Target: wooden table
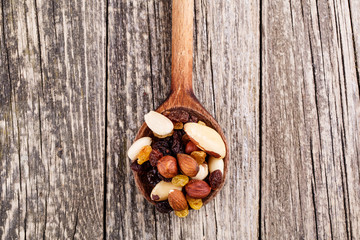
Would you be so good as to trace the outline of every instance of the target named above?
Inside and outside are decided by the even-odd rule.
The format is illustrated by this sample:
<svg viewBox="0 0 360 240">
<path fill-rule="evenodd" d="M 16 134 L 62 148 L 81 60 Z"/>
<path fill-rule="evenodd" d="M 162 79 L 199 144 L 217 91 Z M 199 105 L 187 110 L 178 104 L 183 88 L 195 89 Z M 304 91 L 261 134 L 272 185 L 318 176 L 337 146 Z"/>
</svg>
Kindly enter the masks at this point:
<svg viewBox="0 0 360 240">
<path fill-rule="evenodd" d="M 1 0 L 0 89 L 0 239 L 102 239 L 341 239 L 360 239 L 360 0 L 320 0 L 287 1 L 273 0 L 195 0 L 194 62 L 193 81 L 196 96 L 221 125 L 229 142 L 231 164 L 226 185 L 214 201 L 185 219 L 157 213 L 152 205 L 146 202 L 135 187 L 126 152 L 143 120 L 144 113 L 155 108 L 167 97 L 170 88 L 171 50 L 171 0 L 132 1 L 128 0 L 65 0 Z"/>
</svg>

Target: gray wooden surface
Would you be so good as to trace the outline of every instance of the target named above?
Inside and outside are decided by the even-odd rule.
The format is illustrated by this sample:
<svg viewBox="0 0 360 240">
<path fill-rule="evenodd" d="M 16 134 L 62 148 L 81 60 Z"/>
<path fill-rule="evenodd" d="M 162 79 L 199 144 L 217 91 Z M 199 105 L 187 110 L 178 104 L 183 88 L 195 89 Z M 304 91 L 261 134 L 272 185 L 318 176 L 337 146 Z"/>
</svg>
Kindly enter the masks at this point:
<svg viewBox="0 0 360 240">
<path fill-rule="evenodd" d="M 215 200 L 199 211 L 193 212 L 185 219 L 157 213 L 152 205 L 145 201 L 135 187 L 126 152 L 143 120 L 143 114 L 157 107 L 167 96 L 170 88 L 171 48 L 171 0 L 126 1 L 66 0 L 1 0 L 0 38 L 0 239 L 102 239 L 360 239 L 360 0 L 318 0 L 288 1 L 270 0 L 195 1 L 194 64 L 193 84 L 196 96 L 221 125 L 229 143 L 231 164 L 226 185 Z"/>
</svg>

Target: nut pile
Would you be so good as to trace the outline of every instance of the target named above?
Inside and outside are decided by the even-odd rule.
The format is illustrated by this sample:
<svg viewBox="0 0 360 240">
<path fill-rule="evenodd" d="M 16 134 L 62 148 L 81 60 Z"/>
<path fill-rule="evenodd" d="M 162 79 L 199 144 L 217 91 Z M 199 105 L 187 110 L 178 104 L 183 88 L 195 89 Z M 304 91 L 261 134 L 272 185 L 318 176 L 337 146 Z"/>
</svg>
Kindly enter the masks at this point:
<svg viewBox="0 0 360 240">
<path fill-rule="evenodd" d="M 226 147 L 220 135 L 213 129 L 198 119 L 196 115 L 190 115 L 186 110 L 176 109 L 177 110 L 167 111 L 162 114 L 152 111 L 145 115 L 145 121 L 151 132 L 149 136 L 141 138 L 134 142 L 128 150 L 128 157 L 132 160 L 131 169 L 138 174 L 145 188 L 145 191 L 152 200 L 156 202 L 156 208 L 159 212 L 168 213 L 173 210 L 178 217 L 187 217 L 190 208 L 198 211 L 203 205 L 203 199 L 207 198 L 212 192 L 220 187 L 223 181 L 224 165 L 223 159 L 226 154 Z"/>
</svg>

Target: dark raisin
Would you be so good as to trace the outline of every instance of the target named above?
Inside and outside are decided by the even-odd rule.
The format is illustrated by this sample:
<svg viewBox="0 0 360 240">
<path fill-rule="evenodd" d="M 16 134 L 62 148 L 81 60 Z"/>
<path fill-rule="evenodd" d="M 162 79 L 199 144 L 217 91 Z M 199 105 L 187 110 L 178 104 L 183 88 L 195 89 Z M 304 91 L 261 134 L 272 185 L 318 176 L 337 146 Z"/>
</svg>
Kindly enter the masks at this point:
<svg viewBox="0 0 360 240">
<path fill-rule="evenodd" d="M 152 145 L 152 149 L 153 149 L 160 151 L 165 157 L 165 155 L 169 155 L 171 154 L 169 142 L 171 141 L 170 137 L 166 138 L 162 140 L 159 140 L 153 143 Z"/>
<path fill-rule="evenodd" d="M 197 116 L 193 115 L 192 114 L 189 120 L 189 122 L 198 122 L 199 120 Z"/>
<path fill-rule="evenodd" d="M 155 168 L 151 170 L 147 173 L 147 176 L 148 184 L 153 187 L 155 187 L 157 183 L 159 183 L 161 180 L 158 175 L 158 172 L 156 168 Z"/>
<path fill-rule="evenodd" d="M 162 152 L 156 149 L 153 149 L 151 152 L 149 157 L 149 161 L 152 166 L 156 166 L 159 159 L 163 157 L 163 156 Z"/>
<path fill-rule="evenodd" d="M 141 165 L 140 166 L 136 160 L 131 163 L 130 168 L 134 171 L 140 174 L 142 174 L 149 170 L 150 166 L 150 163 L 146 162 Z"/>
<path fill-rule="evenodd" d="M 132 162 L 130 166 L 131 169 L 136 172 L 140 172 L 141 170 L 141 164 L 140 166 L 137 162 L 137 160 L 136 160 Z"/>
<path fill-rule="evenodd" d="M 177 155 L 179 153 L 184 153 L 184 145 L 182 141 L 182 136 L 180 132 L 178 131 L 174 131 L 173 137 L 173 141 L 171 147 L 171 149 L 174 155 Z"/>
<path fill-rule="evenodd" d="M 222 172 L 219 170 L 215 170 L 217 171 L 212 172 L 209 177 L 209 181 L 211 188 L 211 189 L 215 190 L 219 188 L 222 182 Z"/>
<path fill-rule="evenodd" d="M 172 178 L 166 178 L 163 176 L 158 172 L 158 177 L 162 180 L 166 182 L 171 182 L 172 180 Z"/>
<path fill-rule="evenodd" d="M 184 122 L 182 123 L 188 122 L 189 118 L 189 114 L 186 111 L 182 110 L 175 110 L 177 111 L 173 111 L 168 114 L 167 115 L 168 118 L 174 122 Z"/>
<path fill-rule="evenodd" d="M 168 201 L 160 201 L 162 202 L 157 202 L 156 205 L 157 212 L 158 211 L 162 213 L 170 213 L 172 210 L 173 212 L 173 210 L 170 205 Z"/>
</svg>

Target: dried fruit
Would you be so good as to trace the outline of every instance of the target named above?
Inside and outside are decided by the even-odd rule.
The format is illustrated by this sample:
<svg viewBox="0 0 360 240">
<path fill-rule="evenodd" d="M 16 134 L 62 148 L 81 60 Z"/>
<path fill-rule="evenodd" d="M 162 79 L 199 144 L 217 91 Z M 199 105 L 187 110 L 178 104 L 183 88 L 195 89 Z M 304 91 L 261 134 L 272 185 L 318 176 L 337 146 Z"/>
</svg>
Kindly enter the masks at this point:
<svg viewBox="0 0 360 240">
<path fill-rule="evenodd" d="M 206 154 L 205 152 L 201 151 L 192 151 L 190 155 L 196 160 L 198 164 L 201 164 L 205 162 Z"/>
<path fill-rule="evenodd" d="M 137 159 L 138 164 L 142 165 L 145 162 L 149 160 L 150 152 L 151 154 L 152 149 L 150 145 L 148 145 L 144 147 L 143 148 L 139 153 L 137 157 L 138 157 L 138 161 Z"/>
<path fill-rule="evenodd" d="M 181 211 L 187 209 L 188 207 L 186 199 L 182 191 L 178 190 L 174 189 L 176 190 L 170 190 L 168 197 L 168 201 L 170 205 L 173 209 L 177 211 Z"/>
<path fill-rule="evenodd" d="M 191 198 L 189 195 L 186 195 L 186 199 L 192 209 L 197 210 L 198 210 L 203 206 L 203 202 L 202 199 Z"/>
<path fill-rule="evenodd" d="M 186 145 L 185 149 L 185 153 L 189 154 L 193 152 L 194 151 L 198 151 L 200 150 L 193 142 L 189 141 L 188 142 Z M 189 135 L 185 135 L 183 136 L 187 136 Z"/>
<path fill-rule="evenodd" d="M 161 180 L 158 175 L 158 172 L 156 168 L 154 169 L 153 169 L 148 172 L 147 173 L 147 179 L 150 186 L 155 187 Z"/>
<path fill-rule="evenodd" d="M 172 121 L 163 115 L 159 113 L 154 111 L 151 111 L 144 116 L 147 126 L 156 134 L 162 136 L 170 134 L 173 130 L 174 125 L 173 125 Z"/>
<path fill-rule="evenodd" d="M 206 126 L 206 123 L 202 121 L 198 121 L 198 125 L 199 124 Z"/>
<path fill-rule="evenodd" d="M 168 195 L 170 191 L 174 189 L 181 190 L 183 189 L 180 187 L 175 186 L 171 183 L 160 181 L 154 188 L 151 193 L 150 195 L 152 200 L 157 201 L 163 201 L 168 199 Z"/>
<path fill-rule="evenodd" d="M 160 140 L 152 144 L 152 148 L 157 150 L 161 152 L 164 155 L 170 155 L 171 153 L 170 149 L 169 151 L 169 146 L 170 138 L 166 138 L 161 140 Z"/>
<path fill-rule="evenodd" d="M 184 154 L 177 154 L 177 158 L 181 171 L 186 175 L 190 177 L 195 177 L 197 174 L 199 170 L 199 166 L 195 159 L 193 159 L 190 155 Z"/>
<path fill-rule="evenodd" d="M 172 181 L 172 184 L 176 186 L 181 187 L 185 186 L 189 181 L 189 178 L 187 176 L 183 175 L 178 175 L 174 177 L 173 176 L 171 183 Z"/>
<path fill-rule="evenodd" d="M 185 133 L 182 137 L 182 142 L 185 144 L 187 144 L 190 140 L 189 136 L 186 134 Z"/>
<path fill-rule="evenodd" d="M 186 123 L 184 126 L 184 130 L 191 140 L 193 142 L 201 149 L 202 149 L 206 152 L 215 157 L 225 157 L 226 153 L 226 149 L 225 144 L 219 133 L 217 132 L 213 129 L 207 126 L 204 126 L 200 124 L 196 123 Z"/>
<path fill-rule="evenodd" d="M 180 130 L 178 129 L 183 129 L 183 123 L 182 122 L 178 122 L 174 124 L 174 129 Z"/>
<path fill-rule="evenodd" d="M 157 168 L 160 174 L 166 178 L 171 178 L 177 175 L 178 171 L 177 164 L 177 162 L 175 158 L 169 155 L 162 157 L 157 163 Z"/>
<path fill-rule="evenodd" d="M 224 171 L 224 162 L 222 158 L 216 158 L 212 156 L 210 156 L 208 161 L 209 169 L 210 173 L 214 171 L 219 170 L 223 173 Z"/>
<path fill-rule="evenodd" d="M 155 206 L 157 210 L 158 211 L 162 213 L 168 213 L 172 211 L 173 211 L 173 210 L 170 205 L 168 201 L 164 201 L 160 202 L 157 202 Z"/>
<path fill-rule="evenodd" d="M 222 172 L 220 170 L 216 170 L 210 174 L 209 179 L 209 184 L 210 182 L 211 189 L 215 190 L 219 188 L 222 182 Z"/>
<path fill-rule="evenodd" d="M 198 121 L 198 117 L 195 115 L 191 115 L 189 121 L 190 122 L 192 122 L 197 123 Z"/>
<path fill-rule="evenodd" d="M 137 161 L 133 161 L 130 166 L 131 169 L 136 172 L 140 172 L 141 170 L 141 165 L 138 164 Z"/>
<path fill-rule="evenodd" d="M 210 186 L 204 181 L 200 180 L 190 180 L 188 184 L 185 186 L 185 190 L 188 195 L 193 198 L 201 198 L 201 199 L 206 197 L 210 194 L 211 190 Z"/>
<path fill-rule="evenodd" d="M 198 174 L 194 177 L 191 179 L 201 180 L 205 179 L 207 177 L 208 173 L 208 165 L 206 163 L 202 163 L 204 164 L 199 165 L 199 170 Z"/>
<path fill-rule="evenodd" d="M 171 182 L 172 180 L 172 178 L 166 178 L 159 173 L 158 172 L 158 177 L 163 181 L 167 182 Z"/>
<path fill-rule="evenodd" d="M 152 139 L 149 137 L 143 137 L 134 142 L 130 147 L 127 152 L 128 156 L 131 160 L 133 160 L 137 159 L 137 156 L 139 153 L 143 148 L 144 147 L 148 145 L 151 145 Z"/>
<path fill-rule="evenodd" d="M 181 218 L 186 217 L 189 213 L 189 211 L 187 207 L 185 210 L 179 211 L 174 211 L 175 215 Z"/>
<path fill-rule="evenodd" d="M 175 131 L 173 135 L 173 141 L 171 147 L 171 149 L 174 155 L 179 154 L 177 153 L 182 153 L 184 152 L 184 148 L 183 144 L 181 140 L 181 136 L 182 138 L 180 131 Z"/>
<path fill-rule="evenodd" d="M 145 164 L 139 165 L 137 161 L 136 160 L 131 163 L 130 168 L 134 171 L 140 174 L 143 174 L 147 172 L 150 168 L 151 167 L 149 163 L 148 165 L 148 162 L 143 163 Z"/>
<path fill-rule="evenodd" d="M 187 112 L 183 110 L 177 110 L 173 111 L 169 112 L 171 113 L 166 114 L 167 117 L 174 122 L 183 122 L 183 123 L 188 121 L 189 120 L 189 116 L 188 112 Z"/>
<path fill-rule="evenodd" d="M 150 154 L 149 159 L 150 163 L 152 166 L 156 166 L 159 159 L 163 157 L 162 151 L 161 153 L 159 150 L 155 149 L 153 149 Z"/>
</svg>

